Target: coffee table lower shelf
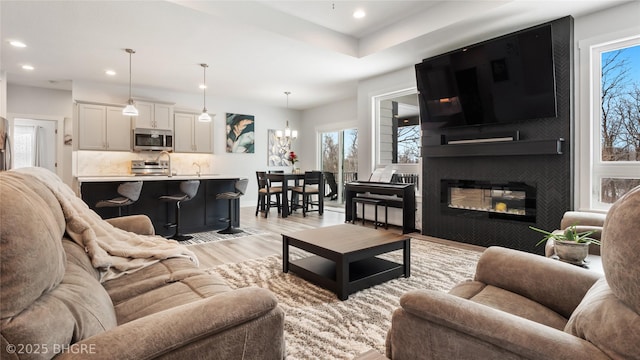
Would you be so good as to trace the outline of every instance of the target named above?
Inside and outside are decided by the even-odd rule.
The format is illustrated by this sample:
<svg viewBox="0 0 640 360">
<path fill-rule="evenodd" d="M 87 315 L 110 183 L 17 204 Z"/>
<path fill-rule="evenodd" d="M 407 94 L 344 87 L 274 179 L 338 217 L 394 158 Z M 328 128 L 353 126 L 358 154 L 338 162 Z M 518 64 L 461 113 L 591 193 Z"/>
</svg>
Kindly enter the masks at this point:
<svg viewBox="0 0 640 360">
<path fill-rule="evenodd" d="M 405 269 L 403 264 L 375 257 L 365 259 L 349 263 L 349 280 L 345 287 L 342 300 L 346 299 L 350 294 L 358 291 L 405 275 Z M 294 260 L 289 262 L 289 270 L 292 271 L 302 278 L 329 290 L 337 294 L 341 294 L 336 277 L 336 263 L 332 261 L 319 256 L 311 256 L 305 258 Z"/>
</svg>

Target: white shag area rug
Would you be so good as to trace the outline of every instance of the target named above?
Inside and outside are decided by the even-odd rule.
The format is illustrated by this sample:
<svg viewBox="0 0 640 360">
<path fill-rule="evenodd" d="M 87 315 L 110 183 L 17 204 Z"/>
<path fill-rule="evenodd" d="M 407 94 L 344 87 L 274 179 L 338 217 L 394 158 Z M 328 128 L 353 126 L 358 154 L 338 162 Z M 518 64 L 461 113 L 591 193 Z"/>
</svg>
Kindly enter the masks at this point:
<svg viewBox="0 0 640 360">
<path fill-rule="evenodd" d="M 400 278 L 351 294 L 347 301 L 340 301 L 334 293 L 314 285 L 298 277 L 293 273 L 282 273 L 282 257 L 277 255 L 233 264 L 225 264 L 206 271 L 221 275 L 234 288 L 256 286 L 269 289 L 276 295 L 285 313 L 285 332 L 287 359 L 350 359 L 373 348 L 384 355 L 386 334 L 389 328 L 392 312 L 399 307 L 399 299 L 402 294 L 412 289 L 431 289 L 446 292 L 459 282 L 471 278 L 475 271 L 475 265 L 481 253 L 431 242 L 411 239 L 411 277 Z M 381 256 L 398 262 L 402 262 L 402 251 L 398 251 Z M 292 258 L 302 256 L 301 252 L 292 250 Z"/>
</svg>

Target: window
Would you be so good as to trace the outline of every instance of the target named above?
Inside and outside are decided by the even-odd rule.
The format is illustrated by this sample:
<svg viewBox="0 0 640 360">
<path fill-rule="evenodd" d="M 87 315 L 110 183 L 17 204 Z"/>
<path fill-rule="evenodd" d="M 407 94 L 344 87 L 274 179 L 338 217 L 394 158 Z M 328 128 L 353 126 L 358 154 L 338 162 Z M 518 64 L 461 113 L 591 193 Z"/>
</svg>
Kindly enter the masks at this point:
<svg viewBox="0 0 640 360">
<path fill-rule="evenodd" d="M 321 168 L 323 172 L 331 173 L 334 179 L 325 179 L 330 191 L 327 195 L 332 200 L 338 200 L 338 204 L 343 202 L 343 194 L 340 189 L 344 189 L 344 184 L 351 181 L 357 180 L 357 163 L 358 149 L 357 144 L 358 134 L 357 129 L 345 129 L 345 130 L 330 132 L 324 132 L 320 133 L 321 159 Z"/>
<path fill-rule="evenodd" d="M 391 95 L 392 97 L 377 100 L 378 107 L 377 122 L 377 135 L 378 143 L 376 165 L 402 164 L 416 164 L 419 162 L 420 154 L 421 131 L 419 117 L 419 110 L 417 96 L 415 90 L 411 90 Z"/>
<path fill-rule="evenodd" d="M 590 207 L 605 209 L 627 192 L 634 187 L 640 185 L 640 37 L 634 38 L 591 47 L 592 69 L 592 79 L 593 135 L 592 142 L 593 146 L 592 175 L 593 192 Z"/>
<path fill-rule="evenodd" d="M 372 169 L 380 169 L 385 168 L 394 171 L 391 182 L 412 183 L 416 186 L 417 197 L 420 191 L 420 176 L 422 172 L 420 155 L 422 130 L 421 132 L 417 91 L 414 87 L 400 90 L 372 97 L 373 111 L 372 121 L 375 139 L 373 143 L 373 148 L 375 156 Z"/>
<path fill-rule="evenodd" d="M 14 144 L 15 153 L 13 162 L 14 162 L 13 168 L 19 168 L 36 166 L 36 135 L 37 127 L 33 126 L 15 125 L 14 130 L 15 146 Z"/>
<path fill-rule="evenodd" d="M 418 163 L 420 155 L 421 127 L 420 129 L 419 118 L 416 114 L 415 116 L 403 118 L 398 117 L 396 124 L 397 129 L 396 134 L 397 143 L 394 147 L 394 152 L 393 163 Z"/>
<path fill-rule="evenodd" d="M 44 117 L 38 119 L 32 118 L 13 117 L 13 132 L 12 136 L 13 150 L 13 168 L 30 167 L 32 166 L 43 167 L 57 173 L 60 168 L 58 166 L 58 157 L 59 151 L 57 145 L 58 143 L 62 149 L 62 134 L 58 137 L 57 130 L 60 119 L 48 119 Z"/>
</svg>

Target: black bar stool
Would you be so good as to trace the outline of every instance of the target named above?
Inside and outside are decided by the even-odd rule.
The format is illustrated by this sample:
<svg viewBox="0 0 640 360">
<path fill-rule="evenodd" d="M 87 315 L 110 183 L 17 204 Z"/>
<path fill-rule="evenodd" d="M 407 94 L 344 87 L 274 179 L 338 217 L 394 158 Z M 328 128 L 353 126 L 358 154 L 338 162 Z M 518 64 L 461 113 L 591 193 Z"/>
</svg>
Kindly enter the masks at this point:
<svg viewBox="0 0 640 360">
<path fill-rule="evenodd" d="M 175 202 L 176 209 L 175 216 L 175 223 L 166 224 L 167 227 L 175 227 L 175 234 L 168 238 L 180 241 L 189 240 L 193 236 L 180 234 L 180 213 L 181 203 L 192 199 L 196 194 L 198 190 L 200 182 L 199 180 L 189 180 L 180 182 L 180 193 L 173 195 L 167 195 L 159 197 L 159 200 L 169 202 Z"/>
<path fill-rule="evenodd" d="M 134 182 L 128 182 L 122 183 L 118 186 L 117 191 L 120 196 L 115 198 L 106 200 L 102 200 L 96 203 L 95 208 L 109 207 L 118 207 L 118 217 L 122 216 L 122 207 L 130 205 L 137 201 L 140 195 L 143 184 L 143 181 L 136 181 Z"/>
<path fill-rule="evenodd" d="M 228 192 L 220 193 L 216 195 L 216 199 L 227 199 L 229 203 L 229 219 L 222 219 L 229 222 L 229 225 L 224 229 L 217 232 L 223 234 L 233 234 L 242 232 L 242 230 L 237 228 L 232 227 L 235 221 L 233 207 L 234 200 L 238 199 L 245 194 L 248 184 L 249 180 L 247 178 L 236 180 L 234 185 L 237 192 Z"/>
</svg>

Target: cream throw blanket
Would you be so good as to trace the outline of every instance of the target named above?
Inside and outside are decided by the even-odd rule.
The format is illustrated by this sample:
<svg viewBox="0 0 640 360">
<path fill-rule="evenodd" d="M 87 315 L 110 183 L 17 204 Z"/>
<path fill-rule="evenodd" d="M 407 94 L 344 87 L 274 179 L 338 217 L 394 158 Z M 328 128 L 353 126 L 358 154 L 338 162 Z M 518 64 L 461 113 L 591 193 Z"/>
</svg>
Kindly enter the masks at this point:
<svg viewBox="0 0 640 360">
<path fill-rule="evenodd" d="M 101 272 L 101 282 L 113 279 L 123 275 L 131 273 L 153 264 L 163 259 L 179 257 L 188 258 L 198 266 L 198 261 L 194 253 L 174 240 L 168 240 L 158 236 L 152 236 L 140 235 L 117 228 L 102 219 L 98 214 L 91 210 L 83 200 L 76 196 L 69 186 L 63 183 L 59 177 L 47 169 L 34 167 L 18 169 L 14 171 L 30 175 L 42 182 L 50 189 L 60 203 L 66 222 L 66 232 L 73 241 L 84 247 L 90 258 L 93 266 Z"/>
</svg>

